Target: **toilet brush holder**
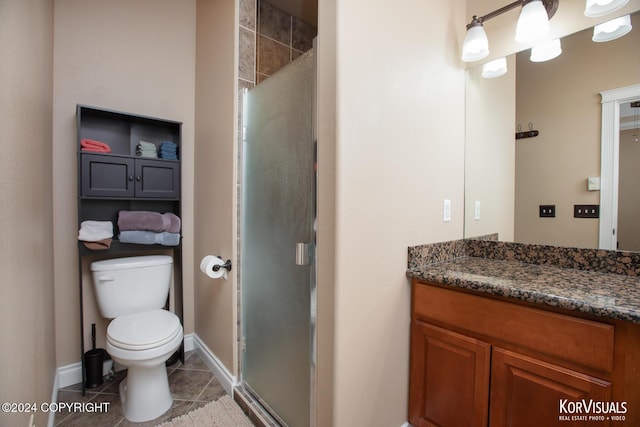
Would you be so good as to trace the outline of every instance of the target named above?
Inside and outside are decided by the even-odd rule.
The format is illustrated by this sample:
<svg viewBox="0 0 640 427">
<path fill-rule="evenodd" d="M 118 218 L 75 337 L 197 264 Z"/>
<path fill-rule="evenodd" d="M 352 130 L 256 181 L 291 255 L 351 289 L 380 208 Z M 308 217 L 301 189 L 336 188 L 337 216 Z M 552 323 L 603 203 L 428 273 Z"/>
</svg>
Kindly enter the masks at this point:
<svg viewBox="0 0 640 427">
<path fill-rule="evenodd" d="M 97 387 L 103 383 L 103 365 L 105 353 L 104 349 L 92 349 L 84 353 L 84 360 L 86 379 L 86 388 L 92 388 Z"/>
</svg>

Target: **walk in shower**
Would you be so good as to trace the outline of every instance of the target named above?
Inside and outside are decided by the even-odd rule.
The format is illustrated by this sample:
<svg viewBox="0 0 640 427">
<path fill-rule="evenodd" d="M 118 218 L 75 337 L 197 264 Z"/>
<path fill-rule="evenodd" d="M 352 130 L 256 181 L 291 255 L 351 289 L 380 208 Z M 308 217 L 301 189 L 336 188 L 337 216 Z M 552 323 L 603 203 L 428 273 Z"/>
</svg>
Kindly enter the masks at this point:
<svg viewBox="0 0 640 427">
<path fill-rule="evenodd" d="M 315 57 L 312 49 L 245 93 L 243 101 L 243 128 L 240 247 L 241 331 L 241 371 L 242 387 L 247 391 L 282 424 L 294 427 L 312 426 L 315 365 L 315 268 L 316 148 L 313 128 L 314 116 Z"/>
</svg>

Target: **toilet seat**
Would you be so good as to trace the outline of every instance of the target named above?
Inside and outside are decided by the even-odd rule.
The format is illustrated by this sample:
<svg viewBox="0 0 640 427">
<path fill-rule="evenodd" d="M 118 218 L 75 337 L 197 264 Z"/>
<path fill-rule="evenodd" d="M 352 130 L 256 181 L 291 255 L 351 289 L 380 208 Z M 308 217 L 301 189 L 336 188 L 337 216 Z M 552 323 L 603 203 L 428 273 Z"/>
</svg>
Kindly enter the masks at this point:
<svg viewBox="0 0 640 427">
<path fill-rule="evenodd" d="M 175 339 L 178 335 L 182 334 L 182 329 L 179 318 L 173 313 L 162 309 L 148 311 L 122 316 L 116 318 L 111 321 L 107 329 L 107 339 L 112 345 L 121 349 L 137 351 L 146 350 L 159 347 Z"/>
</svg>

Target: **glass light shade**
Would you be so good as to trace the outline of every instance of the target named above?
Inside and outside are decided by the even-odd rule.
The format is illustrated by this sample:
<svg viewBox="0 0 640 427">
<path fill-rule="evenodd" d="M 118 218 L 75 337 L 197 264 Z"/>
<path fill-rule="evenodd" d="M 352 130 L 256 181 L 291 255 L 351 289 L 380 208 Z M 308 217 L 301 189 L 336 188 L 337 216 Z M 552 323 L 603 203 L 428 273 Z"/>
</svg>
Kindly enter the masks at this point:
<svg viewBox="0 0 640 427">
<path fill-rule="evenodd" d="M 630 32 L 632 28 L 630 15 L 626 15 L 621 17 L 620 17 L 595 26 L 592 40 L 595 42 L 604 42 L 613 40 L 621 37 Z"/>
<path fill-rule="evenodd" d="M 462 61 L 469 62 L 480 60 L 489 55 L 488 39 L 482 25 L 480 23 L 479 25 L 475 25 L 468 29 L 463 43 L 462 56 Z"/>
<path fill-rule="evenodd" d="M 505 57 L 500 58 L 484 64 L 482 68 L 482 77 L 487 78 L 493 78 L 498 77 L 504 75 L 507 71 L 507 62 Z"/>
<path fill-rule="evenodd" d="M 550 60 L 559 56 L 562 52 L 561 46 L 560 39 L 555 39 L 550 41 L 544 42 L 532 47 L 531 51 L 530 60 L 533 62 L 542 62 Z"/>
<path fill-rule="evenodd" d="M 525 43 L 533 42 L 542 38 L 549 32 L 549 21 L 547 12 L 544 5 L 541 0 L 533 0 L 524 5 L 517 23 L 515 40 L 518 42 Z"/>
<path fill-rule="evenodd" d="M 629 0 L 586 0 L 586 6 L 584 14 L 588 17 L 597 17 L 605 15 L 618 9 L 622 7 L 627 4 Z"/>
</svg>

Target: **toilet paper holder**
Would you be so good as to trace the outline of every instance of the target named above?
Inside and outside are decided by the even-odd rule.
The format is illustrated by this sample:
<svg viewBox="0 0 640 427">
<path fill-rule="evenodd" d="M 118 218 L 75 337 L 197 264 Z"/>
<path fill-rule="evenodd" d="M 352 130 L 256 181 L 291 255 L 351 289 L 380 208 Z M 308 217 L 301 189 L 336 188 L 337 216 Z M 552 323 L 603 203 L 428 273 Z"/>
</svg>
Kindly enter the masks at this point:
<svg viewBox="0 0 640 427">
<path fill-rule="evenodd" d="M 216 272 L 219 271 L 221 267 L 222 268 L 226 269 L 227 271 L 231 271 L 232 269 L 232 264 L 230 259 L 227 259 L 225 263 L 221 265 L 215 265 L 211 268 Z M 220 257 L 219 255 L 218 258 L 222 259 L 221 255 Z"/>
</svg>

